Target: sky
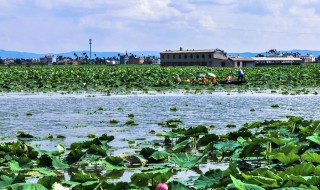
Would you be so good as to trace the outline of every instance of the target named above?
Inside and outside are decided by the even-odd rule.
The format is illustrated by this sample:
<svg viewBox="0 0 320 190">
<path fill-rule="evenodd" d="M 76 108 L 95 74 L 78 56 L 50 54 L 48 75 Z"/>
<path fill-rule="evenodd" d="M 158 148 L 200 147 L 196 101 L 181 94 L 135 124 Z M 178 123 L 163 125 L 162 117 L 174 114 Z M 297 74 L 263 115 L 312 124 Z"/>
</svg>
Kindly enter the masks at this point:
<svg viewBox="0 0 320 190">
<path fill-rule="evenodd" d="M 158 51 L 184 49 L 213 49 L 218 48 L 230 52 L 264 52 L 270 49 L 285 50 L 300 49 L 319 50 L 320 44 L 320 0 L 118 0 L 0 0 L 0 49 L 38 53 L 60 53 L 64 52 L 89 50 L 89 38 L 92 38 L 92 51 L 104 52 L 109 51 L 121 52 L 130 51 Z"/>
</svg>

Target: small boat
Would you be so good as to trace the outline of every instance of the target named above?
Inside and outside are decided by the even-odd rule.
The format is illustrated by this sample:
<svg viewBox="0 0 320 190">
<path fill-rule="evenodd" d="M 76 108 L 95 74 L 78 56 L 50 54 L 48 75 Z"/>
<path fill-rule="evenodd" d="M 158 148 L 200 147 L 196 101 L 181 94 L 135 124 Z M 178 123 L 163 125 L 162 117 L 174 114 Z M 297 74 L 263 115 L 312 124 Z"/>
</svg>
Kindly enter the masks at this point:
<svg viewBox="0 0 320 190">
<path fill-rule="evenodd" d="M 234 81 L 228 82 L 224 80 L 220 81 L 219 80 L 219 84 L 233 84 L 237 85 L 246 83 L 247 81 L 246 80 L 242 81 L 236 81 L 238 80 Z"/>
</svg>

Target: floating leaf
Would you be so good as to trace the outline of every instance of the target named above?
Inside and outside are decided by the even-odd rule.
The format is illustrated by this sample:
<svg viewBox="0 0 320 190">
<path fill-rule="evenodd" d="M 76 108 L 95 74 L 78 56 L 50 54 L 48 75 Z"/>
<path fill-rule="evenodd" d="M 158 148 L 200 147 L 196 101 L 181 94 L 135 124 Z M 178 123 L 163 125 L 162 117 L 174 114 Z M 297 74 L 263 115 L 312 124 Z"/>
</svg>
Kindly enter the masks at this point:
<svg viewBox="0 0 320 190">
<path fill-rule="evenodd" d="M 170 154 L 168 152 L 164 151 L 157 151 L 155 152 L 149 157 L 154 159 L 157 160 L 163 160 L 168 158 Z"/>
<path fill-rule="evenodd" d="M 174 151 L 179 151 L 185 148 L 189 143 L 193 142 L 193 140 L 189 139 L 186 140 L 181 142 L 175 145 L 172 149 Z"/>
</svg>

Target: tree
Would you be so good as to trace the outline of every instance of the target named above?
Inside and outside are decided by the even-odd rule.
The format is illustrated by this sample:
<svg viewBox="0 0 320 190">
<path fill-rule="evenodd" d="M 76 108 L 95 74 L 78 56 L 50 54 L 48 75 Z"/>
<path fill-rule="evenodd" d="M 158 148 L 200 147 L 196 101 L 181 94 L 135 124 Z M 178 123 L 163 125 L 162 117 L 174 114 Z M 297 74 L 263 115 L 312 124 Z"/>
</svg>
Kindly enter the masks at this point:
<svg viewBox="0 0 320 190">
<path fill-rule="evenodd" d="M 0 65 L 3 65 L 4 63 L 3 59 L 0 57 Z"/>
</svg>

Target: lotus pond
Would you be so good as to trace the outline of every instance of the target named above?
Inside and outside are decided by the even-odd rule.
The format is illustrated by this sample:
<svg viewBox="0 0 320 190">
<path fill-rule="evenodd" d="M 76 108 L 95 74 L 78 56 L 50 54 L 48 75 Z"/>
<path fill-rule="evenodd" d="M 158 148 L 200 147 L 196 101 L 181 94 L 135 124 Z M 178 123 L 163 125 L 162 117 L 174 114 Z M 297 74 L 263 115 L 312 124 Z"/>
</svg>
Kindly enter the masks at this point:
<svg viewBox="0 0 320 190">
<path fill-rule="evenodd" d="M 83 92 L 101 92 L 107 94 L 129 94 L 133 91 L 137 90 L 146 92 L 153 90 L 160 92 L 166 92 L 177 89 L 182 89 L 195 91 L 200 91 L 205 89 L 211 92 L 224 91 L 226 88 L 231 89 L 237 89 L 243 91 L 258 91 L 270 89 L 277 93 L 286 94 L 317 93 L 320 82 L 320 64 L 317 63 L 309 65 L 274 67 L 263 67 L 243 68 L 248 83 L 239 86 L 231 85 L 222 85 L 209 83 L 204 84 L 200 82 L 193 84 L 184 81 L 188 77 L 191 79 L 200 73 L 203 74 L 213 73 L 217 76 L 217 80 L 223 80 L 227 74 L 232 74 L 235 79 L 237 70 L 233 68 L 192 67 L 171 67 L 149 66 L 108 66 L 104 65 L 96 66 L 57 66 L 5 67 L 0 67 L 0 92 L 62 92 L 66 93 Z M 178 74 L 183 80 L 182 84 L 176 84 L 176 78 Z"/>
<path fill-rule="evenodd" d="M 320 139 L 320 126 L 317 120 L 320 116 L 320 96 L 311 94 L 294 96 L 265 93 L 240 93 L 236 91 L 207 94 L 155 93 L 130 95 L 78 94 L 41 93 L 37 94 L 5 93 L 0 95 L 0 135 L 2 143 L 0 145 L 0 188 L 15 189 L 57 189 L 61 188 L 80 189 L 154 189 L 159 182 L 168 182 L 170 189 L 282 189 L 290 188 L 319 189 L 320 179 Z"/>
</svg>

